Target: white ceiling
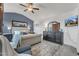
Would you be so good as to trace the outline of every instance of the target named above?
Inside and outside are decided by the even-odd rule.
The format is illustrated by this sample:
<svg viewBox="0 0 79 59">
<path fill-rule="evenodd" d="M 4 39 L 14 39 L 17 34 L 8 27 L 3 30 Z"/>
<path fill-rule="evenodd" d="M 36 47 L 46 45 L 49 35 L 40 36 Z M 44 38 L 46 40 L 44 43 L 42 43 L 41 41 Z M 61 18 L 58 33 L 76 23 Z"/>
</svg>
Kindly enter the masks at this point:
<svg viewBox="0 0 79 59">
<path fill-rule="evenodd" d="M 35 14 L 31 14 L 33 13 L 27 11 L 27 12 L 22 11 L 25 9 L 25 8 L 21 6 L 17 3 L 5 3 L 4 6 L 4 12 L 14 12 L 22 14 L 31 19 L 37 22 L 41 22 L 40 23 L 45 21 L 50 18 L 54 18 L 52 19 L 56 18 L 55 19 L 58 17 L 59 19 L 61 15 L 62 17 L 67 16 L 75 14 L 78 14 L 79 15 L 78 11 L 79 9 L 79 4 L 75 3 L 39 3 L 35 4 L 35 6 L 40 8 L 40 10 L 39 11 L 35 11 Z"/>
</svg>

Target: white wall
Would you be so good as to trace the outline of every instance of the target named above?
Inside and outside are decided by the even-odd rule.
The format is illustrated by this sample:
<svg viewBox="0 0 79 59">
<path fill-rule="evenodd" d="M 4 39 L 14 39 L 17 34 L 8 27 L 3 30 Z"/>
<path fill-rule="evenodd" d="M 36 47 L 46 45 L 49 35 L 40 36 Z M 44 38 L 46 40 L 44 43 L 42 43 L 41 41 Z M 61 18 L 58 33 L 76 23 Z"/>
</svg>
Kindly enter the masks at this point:
<svg viewBox="0 0 79 59">
<path fill-rule="evenodd" d="M 42 24 L 34 24 L 34 32 L 38 34 L 43 34 L 43 32 L 45 29 L 44 24 L 40 23 Z"/>
</svg>

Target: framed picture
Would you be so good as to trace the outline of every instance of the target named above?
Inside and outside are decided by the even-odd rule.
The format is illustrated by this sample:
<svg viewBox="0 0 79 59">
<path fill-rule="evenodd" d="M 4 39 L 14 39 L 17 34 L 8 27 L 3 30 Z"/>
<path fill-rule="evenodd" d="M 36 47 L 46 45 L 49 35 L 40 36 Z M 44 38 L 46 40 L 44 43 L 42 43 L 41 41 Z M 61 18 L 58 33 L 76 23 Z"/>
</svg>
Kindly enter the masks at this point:
<svg viewBox="0 0 79 59">
<path fill-rule="evenodd" d="M 69 18 L 65 20 L 65 26 L 68 27 L 78 26 L 78 16 L 73 16 L 69 17 Z"/>
<path fill-rule="evenodd" d="M 28 25 L 28 23 L 27 22 L 17 21 L 12 20 L 12 27 L 27 27 Z"/>
</svg>

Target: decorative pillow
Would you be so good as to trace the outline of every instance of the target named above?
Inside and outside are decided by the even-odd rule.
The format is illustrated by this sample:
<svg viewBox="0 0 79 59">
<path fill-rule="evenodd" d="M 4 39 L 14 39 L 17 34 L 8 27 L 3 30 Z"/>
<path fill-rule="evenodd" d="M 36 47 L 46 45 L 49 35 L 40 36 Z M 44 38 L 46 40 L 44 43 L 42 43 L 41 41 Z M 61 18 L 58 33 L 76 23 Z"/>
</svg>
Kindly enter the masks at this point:
<svg viewBox="0 0 79 59">
<path fill-rule="evenodd" d="M 15 49 L 18 53 L 24 53 L 26 51 L 31 50 L 31 46 L 29 45 L 24 46 L 26 47 L 22 47 Z"/>
<path fill-rule="evenodd" d="M 12 41 L 13 35 L 11 34 L 3 34 L 11 43 Z"/>
</svg>

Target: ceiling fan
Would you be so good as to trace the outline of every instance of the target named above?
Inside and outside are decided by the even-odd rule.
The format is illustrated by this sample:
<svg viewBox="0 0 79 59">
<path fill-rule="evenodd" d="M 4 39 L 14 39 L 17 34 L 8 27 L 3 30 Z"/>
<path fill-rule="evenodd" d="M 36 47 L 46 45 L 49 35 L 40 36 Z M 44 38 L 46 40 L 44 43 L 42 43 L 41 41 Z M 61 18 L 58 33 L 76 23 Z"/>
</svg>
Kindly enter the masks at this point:
<svg viewBox="0 0 79 59">
<path fill-rule="evenodd" d="M 23 11 L 29 11 L 33 13 L 34 15 L 34 10 L 39 10 L 39 8 L 32 6 L 35 4 L 31 3 L 26 4 L 28 5 L 19 4 L 24 7 L 25 7 L 25 10 Z"/>
</svg>

